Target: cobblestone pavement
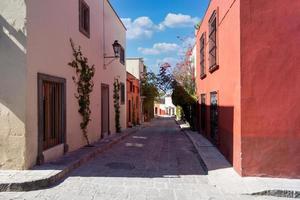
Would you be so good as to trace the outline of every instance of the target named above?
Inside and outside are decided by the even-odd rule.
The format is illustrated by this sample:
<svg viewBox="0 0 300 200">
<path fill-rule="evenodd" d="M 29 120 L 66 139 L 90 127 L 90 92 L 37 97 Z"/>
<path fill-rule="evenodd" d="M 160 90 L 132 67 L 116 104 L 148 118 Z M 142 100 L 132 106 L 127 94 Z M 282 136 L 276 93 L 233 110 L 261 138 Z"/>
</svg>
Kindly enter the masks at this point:
<svg viewBox="0 0 300 200">
<path fill-rule="evenodd" d="M 173 119 L 164 118 L 155 120 L 146 128 L 126 139 L 108 151 L 102 154 L 92 161 L 79 168 L 63 181 L 50 189 L 29 192 L 11 193 L 0 193 L 0 199 L 15 199 L 62 200 L 82 199 L 87 200 L 152 200 L 195 200 L 199 199 L 216 200 L 243 199 L 247 200 L 276 199 L 280 200 L 285 198 L 242 196 L 235 196 L 223 194 L 215 187 L 208 184 L 208 181 L 200 164 L 195 150 L 188 138 L 183 134 L 175 123 Z"/>
</svg>

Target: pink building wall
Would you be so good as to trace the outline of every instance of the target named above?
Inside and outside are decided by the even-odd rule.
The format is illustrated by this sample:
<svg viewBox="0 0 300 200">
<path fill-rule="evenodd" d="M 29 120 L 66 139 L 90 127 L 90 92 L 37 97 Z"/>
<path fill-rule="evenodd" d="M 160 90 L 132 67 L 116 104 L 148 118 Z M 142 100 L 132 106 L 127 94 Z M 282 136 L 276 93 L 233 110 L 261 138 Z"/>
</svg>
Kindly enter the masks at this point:
<svg viewBox="0 0 300 200">
<path fill-rule="evenodd" d="M 232 1 L 212 0 L 197 34 L 197 75 L 196 79 L 197 89 L 197 95 L 199 99 L 201 94 L 206 94 L 206 104 L 207 108 L 206 115 L 206 129 L 204 133 L 210 139 L 210 126 L 209 121 L 210 115 L 209 111 L 210 101 L 210 92 L 217 91 L 218 93 L 219 109 L 219 140 L 218 147 L 228 160 L 233 163 L 235 168 L 239 173 L 241 170 L 241 159 L 240 161 L 241 148 L 240 139 L 241 135 L 240 112 L 240 23 L 239 18 L 240 12 L 239 1 L 230 0 Z M 209 27 L 208 22 L 215 9 L 217 12 L 217 45 L 218 51 L 217 63 L 220 68 L 212 73 L 208 72 L 209 66 L 209 50 L 208 41 Z M 202 81 L 200 78 L 200 39 L 203 32 L 206 36 L 205 43 L 205 55 L 206 77 Z"/>
<path fill-rule="evenodd" d="M 78 0 L 72 1 L 65 1 L 51 0 L 45 1 L 31 0 L 26 2 L 27 24 L 26 22 L 27 38 L 27 67 L 26 71 L 27 75 L 26 100 L 26 134 L 25 161 L 24 168 L 32 167 L 36 162 L 37 155 L 38 137 L 37 74 L 42 73 L 67 79 L 66 80 L 67 91 L 66 120 L 66 142 L 69 147 L 69 152 L 78 149 L 86 144 L 80 128 L 81 117 L 78 113 L 78 104 L 74 95 L 76 92 L 76 86 L 71 78 L 75 72 L 68 64 L 73 58 L 69 39 L 72 38 L 75 44 L 81 46 L 84 54 L 89 60 L 89 64 L 95 64 L 96 72 L 94 79 L 94 88 L 91 97 L 91 120 L 88 130 L 90 141 L 94 142 L 100 139 L 101 131 L 101 84 L 105 83 L 109 85 L 110 91 L 110 130 L 113 134 L 115 132 L 113 99 L 113 86 L 114 78 L 118 78 L 122 82 L 126 82 L 126 67 L 120 63 L 117 59 L 105 68 L 103 65 L 111 60 L 104 60 L 104 55 L 113 56 L 112 44 L 116 39 L 126 50 L 126 30 L 107 0 L 100 1 L 94 0 L 85 0 L 90 9 L 90 38 L 88 38 L 79 31 L 79 4 Z M 121 124 L 122 128 L 126 128 L 126 115 L 125 106 L 121 106 Z"/>
<path fill-rule="evenodd" d="M 227 159 L 232 163 L 234 168 L 242 176 L 262 176 L 300 178 L 300 120 L 299 109 L 300 95 L 299 91 L 300 79 L 300 59 L 299 55 L 300 49 L 300 39 L 299 35 L 300 29 L 300 1 L 294 1 L 287 3 L 281 0 L 269 1 L 253 1 L 249 0 L 241 1 L 236 0 L 230 1 L 212 0 L 200 28 L 197 33 L 197 95 L 206 94 L 207 116 L 205 135 L 210 138 L 209 110 L 210 106 L 209 92 L 217 91 L 219 104 L 219 140 L 217 146 Z M 202 32 L 208 32 L 208 21 L 214 9 L 218 11 L 217 20 L 217 48 L 219 69 L 212 73 L 208 73 L 208 38 L 206 37 L 205 55 L 207 77 L 202 80 L 200 78 L 200 55 L 199 42 Z"/>
</svg>

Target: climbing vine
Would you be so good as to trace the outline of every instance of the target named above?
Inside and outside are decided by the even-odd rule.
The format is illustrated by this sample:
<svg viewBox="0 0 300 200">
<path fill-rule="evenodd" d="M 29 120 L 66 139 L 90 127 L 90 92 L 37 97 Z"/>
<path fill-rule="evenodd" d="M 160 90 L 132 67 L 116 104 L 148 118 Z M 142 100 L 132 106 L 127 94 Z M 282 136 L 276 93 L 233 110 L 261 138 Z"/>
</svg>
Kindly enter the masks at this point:
<svg viewBox="0 0 300 200">
<path fill-rule="evenodd" d="M 114 84 L 114 96 L 113 94 L 114 101 L 115 117 L 115 124 L 116 132 L 119 133 L 121 132 L 120 117 L 120 85 L 118 79 L 115 79 Z"/>
<path fill-rule="evenodd" d="M 76 70 L 76 76 L 73 76 L 72 78 L 74 82 L 77 86 L 77 92 L 75 96 L 78 101 L 79 108 L 78 111 L 82 117 L 82 121 L 80 124 L 81 129 L 84 137 L 85 137 L 87 144 L 87 146 L 90 146 L 90 141 L 89 141 L 87 129 L 90 121 L 91 121 L 90 117 L 91 113 L 90 106 L 90 95 L 93 90 L 93 86 L 94 86 L 93 80 L 92 80 L 95 74 L 95 69 L 94 65 L 90 66 L 88 63 L 88 58 L 84 56 L 81 50 L 80 46 L 77 48 L 72 40 L 70 38 L 71 48 L 72 46 L 74 60 L 71 62 L 67 64 Z"/>
</svg>

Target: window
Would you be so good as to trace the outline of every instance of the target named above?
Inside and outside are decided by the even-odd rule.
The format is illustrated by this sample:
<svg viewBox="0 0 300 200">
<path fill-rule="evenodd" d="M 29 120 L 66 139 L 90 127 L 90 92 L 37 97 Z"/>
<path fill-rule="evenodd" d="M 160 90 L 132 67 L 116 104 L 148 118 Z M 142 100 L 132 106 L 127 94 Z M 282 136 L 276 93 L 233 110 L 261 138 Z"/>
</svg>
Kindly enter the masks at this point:
<svg viewBox="0 0 300 200">
<path fill-rule="evenodd" d="M 133 92 L 133 84 L 134 83 L 130 82 L 130 92 Z"/>
<path fill-rule="evenodd" d="M 200 39 L 200 78 L 203 79 L 206 77 L 205 68 L 205 34 L 203 33 Z"/>
<path fill-rule="evenodd" d="M 200 104 L 201 108 L 200 107 L 201 111 L 201 116 L 200 121 L 201 119 L 201 130 L 205 131 L 206 125 L 205 127 L 206 123 L 206 94 L 201 94 L 201 106 Z"/>
<path fill-rule="evenodd" d="M 218 117 L 219 113 L 218 108 L 218 96 L 217 92 L 211 92 L 210 95 L 210 102 L 210 116 L 211 134 L 211 138 L 214 144 L 217 144 L 218 140 Z"/>
<path fill-rule="evenodd" d="M 121 98 L 120 97 L 121 100 L 121 104 L 125 104 L 125 84 L 124 83 L 120 83 L 120 88 L 121 96 L 120 94 Z"/>
<path fill-rule="evenodd" d="M 218 69 L 217 60 L 217 23 L 216 12 L 215 10 L 211 17 L 209 21 L 209 70 L 211 73 L 217 69 Z"/>
<path fill-rule="evenodd" d="M 83 0 L 79 0 L 79 29 L 81 33 L 82 33 L 89 38 L 90 36 L 90 11 L 89 7 L 85 1 Z"/>
<path fill-rule="evenodd" d="M 123 47 L 121 47 L 120 52 L 120 63 L 124 65 L 125 63 L 125 51 Z"/>
<path fill-rule="evenodd" d="M 66 105 L 65 98 L 65 79 L 53 77 L 47 75 L 39 74 L 38 77 L 39 82 L 38 86 L 39 90 L 38 89 L 39 95 L 38 93 L 39 101 L 39 137 L 42 137 L 41 144 L 42 150 L 46 150 L 60 144 L 64 143 L 65 133 L 65 103 Z"/>
</svg>

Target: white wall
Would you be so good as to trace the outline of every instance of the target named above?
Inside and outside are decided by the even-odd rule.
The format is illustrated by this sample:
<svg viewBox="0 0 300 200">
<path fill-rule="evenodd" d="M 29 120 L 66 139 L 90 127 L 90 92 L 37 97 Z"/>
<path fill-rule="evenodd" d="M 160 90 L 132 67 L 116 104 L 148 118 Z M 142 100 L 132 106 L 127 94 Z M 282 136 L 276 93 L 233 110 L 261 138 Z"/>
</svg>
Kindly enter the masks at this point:
<svg viewBox="0 0 300 200">
<path fill-rule="evenodd" d="M 25 160 L 24 154 L 25 148 L 25 105 L 26 95 L 25 91 L 26 85 L 26 32 L 25 28 L 26 18 L 26 5 L 24 0 L 1 0 L 0 3 L 0 169 L 9 169 L 13 168 L 18 169 L 23 169 Z"/>
<path fill-rule="evenodd" d="M 141 72 L 143 72 L 144 64 L 144 62 L 142 58 L 127 58 L 126 61 L 126 68 L 127 72 L 128 72 L 138 79 L 139 81 L 140 79 Z"/>
</svg>

